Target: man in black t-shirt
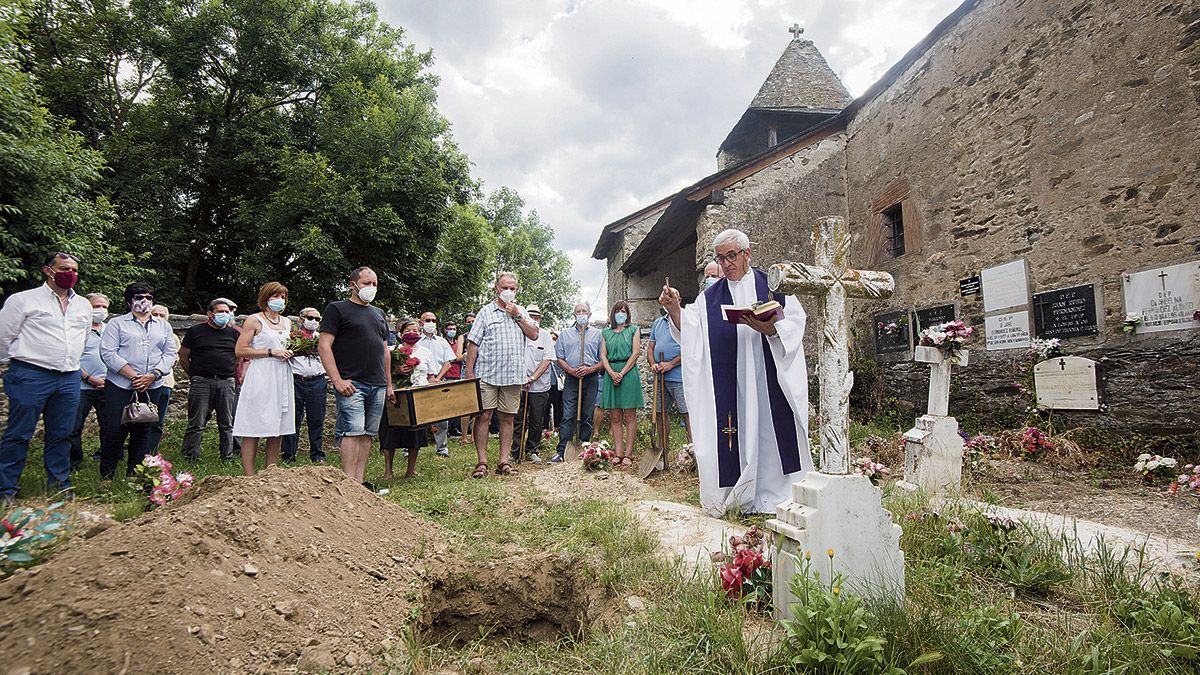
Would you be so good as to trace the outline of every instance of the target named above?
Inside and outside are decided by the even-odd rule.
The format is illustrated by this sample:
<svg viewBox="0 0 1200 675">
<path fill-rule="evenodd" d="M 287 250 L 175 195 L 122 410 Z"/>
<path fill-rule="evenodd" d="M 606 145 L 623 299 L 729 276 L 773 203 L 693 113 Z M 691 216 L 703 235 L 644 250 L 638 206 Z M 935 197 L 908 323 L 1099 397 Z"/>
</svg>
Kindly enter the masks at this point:
<svg viewBox="0 0 1200 675">
<path fill-rule="evenodd" d="M 349 278 L 351 299 L 331 302 L 326 308 L 321 322 L 318 349 L 322 363 L 334 387 L 337 406 L 335 443 L 339 446 L 343 470 L 354 480 L 363 483 L 366 464 L 373 438 L 377 435 L 386 400 L 395 401 L 390 374 L 390 356 L 387 346 L 388 327 L 382 312 L 369 304 L 374 300 L 378 285 L 377 275 L 368 267 L 354 269 Z"/>
<path fill-rule="evenodd" d="M 216 411 L 219 434 L 219 453 L 223 461 L 233 461 L 233 416 L 234 412 L 236 359 L 234 350 L 240 331 L 233 323 L 233 314 L 230 302 L 222 297 L 209 303 L 206 322 L 191 327 L 185 334 L 179 350 L 179 363 L 190 378 L 188 401 L 188 424 L 183 443 L 183 456 L 196 461 L 200 458 L 201 438 L 212 412 Z"/>
</svg>

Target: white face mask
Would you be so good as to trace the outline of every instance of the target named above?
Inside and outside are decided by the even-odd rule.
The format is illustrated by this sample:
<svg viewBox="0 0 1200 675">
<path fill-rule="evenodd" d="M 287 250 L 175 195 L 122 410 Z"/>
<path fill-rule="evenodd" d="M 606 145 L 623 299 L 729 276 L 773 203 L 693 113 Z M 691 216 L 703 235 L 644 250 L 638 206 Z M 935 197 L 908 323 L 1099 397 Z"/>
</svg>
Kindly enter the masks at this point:
<svg viewBox="0 0 1200 675">
<path fill-rule="evenodd" d="M 436 330 L 436 324 L 431 322 L 427 322 L 422 325 L 422 331 L 427 335 L 431 335 L 435 334 Z"/>
<path fill-rule="evenodd" d="M 511 289 L 507 289 L 502 291 L 499 295 L 500 299 L 507 303 L 512 303 L 515 299 L 517 292 Z"/>
<path fill-rule="evenodd" d="M 364 302 L 370 304 L 374 299 L 377 292 L 377 286 L 362 286 L 357 291 L 358 297 Z"/>
<path fill-rule="evenodd" d="M 93 324 L 98 324 L 104 322 L 108 315 L 108 311 L 105 309 L 94 309 L 92 313 L 92 320 Z"/>
<path fill-rule="evenodd" d="M 302 324 L 304 329 L 311 331 L 317 330 L 319 326 L 319 320 L 313 319 L 305 319 Z"/>
</svg>

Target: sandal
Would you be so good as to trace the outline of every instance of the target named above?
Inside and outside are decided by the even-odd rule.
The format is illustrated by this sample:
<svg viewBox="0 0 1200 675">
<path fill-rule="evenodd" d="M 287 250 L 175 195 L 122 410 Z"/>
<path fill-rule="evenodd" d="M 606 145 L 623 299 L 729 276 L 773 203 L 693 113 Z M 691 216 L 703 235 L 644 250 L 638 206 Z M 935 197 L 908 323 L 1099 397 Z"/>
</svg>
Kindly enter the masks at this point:
<svg viewBox="0 0 1200 675">
<path fill-rule="evenodd" d="M 633 466 L 632 457 L 626 456 L 621 458 L 621 466 L 624 468 L 629 468 Z"/>
<path fill-rule="evenodd" d="M 497 466 L 496 473 L 499 475 L 514 475 L 518 473 L 518 470 L 513 467 L 508 463 L 501 463 Z"/>
<path fill-rule="evenodd" d="M 487 475 L 488 471 L 488 465 L 485 463 L 478 463 L 475 468 L 471 475 L 472 478 L 477 479 L 482 479 Z"/>
</svg>

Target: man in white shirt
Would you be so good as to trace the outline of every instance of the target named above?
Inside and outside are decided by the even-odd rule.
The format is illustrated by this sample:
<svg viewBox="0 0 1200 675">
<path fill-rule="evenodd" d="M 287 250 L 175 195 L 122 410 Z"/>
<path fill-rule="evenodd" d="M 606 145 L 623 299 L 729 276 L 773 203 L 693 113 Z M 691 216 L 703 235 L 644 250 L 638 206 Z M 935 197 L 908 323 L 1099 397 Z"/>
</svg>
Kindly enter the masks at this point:
<svg viewBox="0 0 1200 675">
<path fill-rule="evenodd" d="M 50 256 L 41 270 L 47 281 L 41 286 L 9 296 L 0 310 L 0 364 L 10 364 L 2 379 L 9 402 L 8 424 L 0 440 L 0 500 L 14 500 L 27 455 L 28 446 L 40 416 L 44 421 L 44 459 L 48 488 L 51 493 L 70 488 L 70 439 L 80 399 L 80 361 L 91 322 L 92 308 L 88 300 L 72 291 L 78 279 L 79 259 L 61 251 Z"/>
<path fill-rule="evenodd" d="M 555 359 L 553 339 L 549 331 L 539 331 L 537 339 L 526 339 L 525 365 L 526 379 L 521 406 L 515 418 L 512 456 L 519 462 L 523 457 L 535 464 L 542 463 L 539 453 L 545 421 L 545 413 L 549 398 L 553 375 L 549 369 Z M 531 303 L 526 310 L 535 326 L 539 326 L 542 317 L 539 306 Z"/>
<path fill-rule="evenodd" d="M 429 350 L 434 359 L 429 368 L 430 376 L 429 382 L 433 383 L 441 380 L 451 368 L 456 357 L 454 349 L 445 338 L 441 337 L 438 333 L 436 314 L 428 311 L 420 314 L 421 338 L 417 344 Z M 442 457 L 448 457 L 448 438 L 449 420 L 435 423 L 432 428 L 436 446 L 436 454 Z"/>
</svg>

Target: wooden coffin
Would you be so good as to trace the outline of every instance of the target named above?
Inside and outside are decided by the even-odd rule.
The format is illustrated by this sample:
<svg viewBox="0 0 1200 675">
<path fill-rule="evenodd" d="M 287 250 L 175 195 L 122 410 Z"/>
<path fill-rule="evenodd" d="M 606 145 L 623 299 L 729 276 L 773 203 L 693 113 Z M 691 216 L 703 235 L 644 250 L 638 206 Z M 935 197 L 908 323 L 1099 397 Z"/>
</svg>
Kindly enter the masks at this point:
<svg viewBox="0 0 1200 675">
<path fill-rule="evenodd" d="M 395 391 L 396 403 L 387 405 L 387 421 L 389 425 L 414 427 L 464 416 L 477 414 L 482 408 L 482 401 L 477 379 L 447 381 L 424 386 L 399 389 Z"/>
</svg>

